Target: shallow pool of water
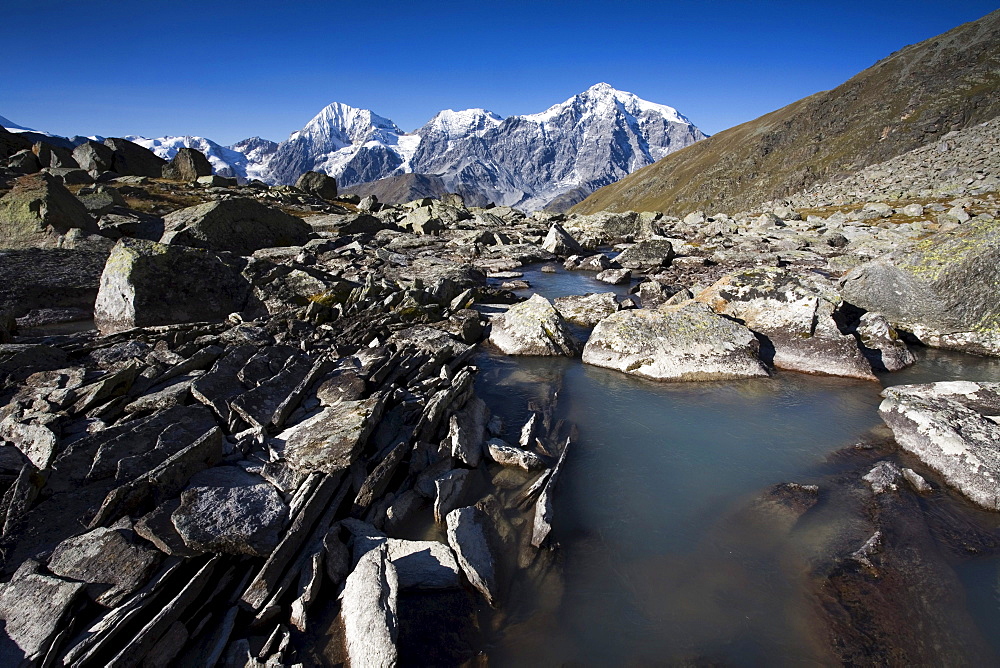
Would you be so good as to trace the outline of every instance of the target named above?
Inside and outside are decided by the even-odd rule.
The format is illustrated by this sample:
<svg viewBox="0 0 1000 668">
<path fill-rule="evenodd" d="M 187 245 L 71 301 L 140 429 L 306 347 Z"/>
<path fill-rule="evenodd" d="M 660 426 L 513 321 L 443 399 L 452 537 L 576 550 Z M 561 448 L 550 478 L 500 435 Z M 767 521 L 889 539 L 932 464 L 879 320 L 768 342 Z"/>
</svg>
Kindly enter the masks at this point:
<svg viewBox="0 0 1000 668">
<path fill-rule="evenodd" d="M 807 482 L 831 470 L 830 454 L 856 443 L 881 422 L 877 414 L 882 383 L 781 372 L 767 379 L 711 383 L 656 383 L 561 358 L 513 358 L 481 352 L 478 391 L 515 431 L 527 416 L 524 406 L 559 392 L 555 417 L 573 422 L 579 431 L 558 490 L 554 539 L 560 544 L 562 581 L 523 605 L 535 612 L 509 627 L 490 653 L 491 665 L 643 665 L 707 660 L 739 665 L 800 664 L 828 659 L 802 627 L 809 604 L 800 588 L 801 562 L 787 552 L 787 543 L 741 520 L 739 509 L 770 486 L 785 482 Z M 955 379 L 1000 380 L 1000 361 L 922 349 L 918 366 L 884 378 L 885 385 Z M 971 597 L 970 607 L 987 632 L 999 627 L 995 559 L 961 572 L 965 585 L 979 590 L 988 579 L 990 596 Z M 560 271 L 556 274 L 530 274 L 533 290 L 548 297 L 610 290 L 585 273 Z"/>
</svg>

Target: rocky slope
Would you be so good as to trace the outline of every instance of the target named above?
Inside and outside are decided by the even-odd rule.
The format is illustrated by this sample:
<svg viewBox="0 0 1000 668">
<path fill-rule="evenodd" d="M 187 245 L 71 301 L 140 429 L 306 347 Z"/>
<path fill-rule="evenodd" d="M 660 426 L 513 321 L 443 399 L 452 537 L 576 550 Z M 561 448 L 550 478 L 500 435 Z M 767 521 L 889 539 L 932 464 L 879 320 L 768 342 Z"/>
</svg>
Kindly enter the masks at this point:
<svg viewBox="0 0 1000 668">
<path fill-rule="evenodd" d="M 720 133 L 594 193 L 572 210 L 580 213 L 633 210 L 664 211 L 680 216 L 698 208 L 730 212 L 791 194 L 813 184 L 842 177 L 925 144 L 950 132 L 988 120 L 1000 113 L 1000 10 L 929 40 L 901 49 L 831 91 L 820 92 L 755 120 Z"/>
</svg>

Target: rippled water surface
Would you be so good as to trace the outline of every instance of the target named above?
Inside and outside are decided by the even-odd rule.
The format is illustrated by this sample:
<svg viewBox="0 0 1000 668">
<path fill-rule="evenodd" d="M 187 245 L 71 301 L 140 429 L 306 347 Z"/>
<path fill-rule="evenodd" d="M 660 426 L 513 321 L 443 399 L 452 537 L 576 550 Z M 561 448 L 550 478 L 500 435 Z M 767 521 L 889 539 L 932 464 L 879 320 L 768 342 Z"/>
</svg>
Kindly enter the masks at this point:
<svg viewBox="0 0 1000 668">
<path fill-rule="evenodd" d="M 798 664 L 820 660 L 824 655 L 810 645 L 802 626 L 809 603 L 800 590 L 801 563 L 781 539 L 744 518 L 740 510 L 774 483 L 807 481 L 832 470 L 831 453 L 856 443 L 881 422 L 876 412 L 883 384 L 786 372 L 767 379 L 711 383 L 654 383 L 567 359 L 510 357 L 481 353 L 478 391 L 514 430 L 525 420 L 524 400 L 540 403 L 555 389 L 559 392 L 555 417 L 572 421 L 579 431 L 558 489 L 554 538 L 560 545 L 562 576 L 522 607 L 534 611 L 508 628 L 501 643 L 490 651 L 492 665 L 639 665 L 705 660 L 742 665 Z M 954 379 L 1000 380 L 1000 361 L 921 349 L 921 362 L 914 368 L 885 378 L 886 385 Z M 588 274 L 559 270 L 559 274 L 525 273 L 534 290 L 549 297 L 611 290 Z M 997 629 L 996 564 L 990 560 L 961 573 L 966 585 L 979 589 L 987 579 L 990 593 L 969 602 L 987 632 Z"/>
</svg>

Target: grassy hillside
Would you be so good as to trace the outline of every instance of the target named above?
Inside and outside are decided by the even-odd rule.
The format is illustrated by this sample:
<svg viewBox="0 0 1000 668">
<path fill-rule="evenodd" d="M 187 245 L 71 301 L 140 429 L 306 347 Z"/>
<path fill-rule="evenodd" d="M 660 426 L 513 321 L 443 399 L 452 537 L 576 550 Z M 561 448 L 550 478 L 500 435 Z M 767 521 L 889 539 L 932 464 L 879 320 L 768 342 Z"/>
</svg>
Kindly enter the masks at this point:
<svg viewBox="0 0 1000 668">
<path fill-rule="evenodd" d="M 734 211 L 795 192 L 819 182 L 835 179 L 916 148 L 947 133 L 1000 115 L 1000 9 L 974 22 L 965 24 L 942 35 L 898 51 L 833 90 L 821 92 L 692 145 L 599 190 L 570 210 L 579 213 L 634 210 L 662 211 L 679 216 L 696 209 Z"/>
</svg>

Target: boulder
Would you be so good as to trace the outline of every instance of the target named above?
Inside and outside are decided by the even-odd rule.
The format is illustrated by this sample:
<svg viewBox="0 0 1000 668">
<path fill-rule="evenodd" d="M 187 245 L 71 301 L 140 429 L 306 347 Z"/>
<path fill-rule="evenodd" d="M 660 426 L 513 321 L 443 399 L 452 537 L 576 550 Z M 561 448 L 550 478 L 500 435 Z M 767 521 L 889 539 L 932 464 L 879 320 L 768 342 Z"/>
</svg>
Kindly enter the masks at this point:
<svg viewBox="0 0 1000 668">
<path fill-rule="evenodd" d="M 498 438 L 491 438 L 485 445 L 486 452 L 492 461 L 502 466 L 520 468 L 526 471 L 537 471 L 545 468 L 545 462 L 535 453 L 525 449 L 513 446 Z"/>
<path fill-rule="evenodd" d="M 324 199 L 335 199 L 338 195 L 337 181 L 326 174 L 313 171 L 306 171 L 296 180 L 295 187 L 303 191 Z"/>
<path fill-rule="evenodd" d="M 826 374 L 869 380 L 875 379 L 871 366 L 854 336 L 841 333 L 837 321 L 842 302 L 838 293 L 821 279 L 794 274 L 785 269 L 773 267 L 762 267 L 741 271 L 724 277 L 697 296 L 697 300 L 708 304 L 718 313 L 741 320 L 754 332 L 765 337 L 773 349 L 773 365 L 778 368 L 808 373 Z"/>
<path fill-rule="evenodd" d="M 869 312 L 862 315 L 855 330 L 861 343 L 865 354 L 875 370 L 892 372 L 900 370 L 915 363 L 916 358 L 899 336 L 897 332 L 883 315 L 878 313 Z"/>
<path fill-rule="evenodd" d="M 47 143 L 39 141 L 33 145 L 32 150 L 37 157 L 42 168 L 79 168 L 79 165 L 73 157 L 72 152 L 68 149 L 51 145 Z"/>
<path fill-rule="evenodd" d="M 127 203 L 117 189 L 111 186 L 101 185 L 92 189 L 88 192 L 81 192 L 77 197 L 83 204 L 89 213 L 95 216 L 102 216 L 109 213 L 117 207 L 127 208 Z M 98 225 L 103 234 L 105 229 L 99 220 Z"/>
<path fill-rule="evenodd" d="M 597 274 L 596 279 L 613 285 L 618 285 L 630 283 L 632 278 L 632 274 L 630 270 L 626 269 L 620 269 L 610 268 L 612 269 L 607 269 Z"/>
<path fill-rule="evenodd" d="M 601 252 L 590 256 L 582 256 L 574 255 L 569 257 L 564 264 L 565 270 L 572 270 L 602 272 L 612 268 L 614 266 L 611 260 Z"/>
<path fill-rule="evenodd" d="M 554 299 L 554 305 L 556 309 L 565 320 L 587 327 L 592 327 L 607 316 L 620 310 L 620 306 L 614 293 L 606 293 L 588 294 L 584 296 L 575 296 L 559 297 Z"/>
<path fill-rule="evenodd" d="M 180 505 L 171 515 L 172 523 L 188 547 L 196 551 L 267 557 L 277 545 L 288 519 L 288 508 L 278 491 L 264 479 L 235 466 L 221 466 L 204 471 L 193 476 L 186 490 L 182 492 Z"/>
<path fill-rule="evenodd" d="M 375 234 L 383 230 L 397 229 L 395 224 L 383 220 L 367 213 L 355 213 L 351 214 L 328 214 L 308 217 L 303 219 L 315 233 L 326 236 L 342 236 L 358 234 Z"/>
<path fill-rule="evenodd" d="M 1000 281 L 1000 220 L 976 218 L 947 233 L 942 232 L 921 241 L 911 250 L 898 250 L 852 269 L 840 282 L 840 291 L 846 301 L 868 311 L 880 312 L 894 327 L 910 332 L 926 345 L 994 356 L 1000 355 L 1000 303 L 996 294 L 996 286 Z"/>
<path fill-rule="evenodd" d="M 583 362 L 657 380 L 716 380 L 767 376 L 768 372 L 758 358 L 759 343 L 751 331 L 738 323 L 715 313 L 706 305 L 690 302 L 683 305 L 656 309 L 635 309 L 620 311 L 605 318 L 595 328 L 583 351 Z"/>
<path fill-rule="evenodd" d="M 399 624 L 397 616 L 398 580 L 396 570 L 388 556 L 388 550 L 384 546 L 368 552 L 362 557 L 346 580 L 343 591 L 340 596 L 344 638 L 349 665 L 358 668 L 391 668 L 397 665 L 398 652 L 396 646 Z"/>
<path fill-rule="evenodd" d="M 163 174 L 163 168 L 168 162 L 146 148 L 122 138 L 106 138 L 103 144 L 113 150 L 112 166 L 111 171 L 121 175 L 140 176 L 155 178 L 161 178 Z"/>
<path fill-rule="evenodd" d="M 161 243 L 227 251 L 248 257 L 257 249 L 283 246 L 302 246 L 308 241 L 311 230 L 308 224 L 296 217 L 248 198 L 235 198 L 209 202 L 175 211 L 164 217 L 164 232 Z"/>
<path fill-rule="evenodd" d="M 15 179 L 13 189 L 0 199 L 0 248 L 56 247 L 60 243 L 61 237 L 73 229 L 78 229 L 88 234 L 96 234 L 100 229 L 83 204 L 53 176 L 46 174 L 34 174 Z"/>
<path fill-rule="evenodd" d="M 73 151 L 73 157 L 80 167 L 89 172 L 108 172 L 112 170 L 114 163 L 114 151 L 109 147 L 104 144 L 93 141 L 86 141 L 76 147 Z"/>
<path fill-rule="evenodd" d="M 673 246 L 669 240 L 663 239 L 651 239 L 638 242 L 620 253 L 615 260 L 622 268 L 645 271 L 649 271 L 668 266 L 675 255 Z"/>
<path fill-rule="evenodd" d="M 486 426 L 489 420 L 489 410 L 484 401 L 475 396 L 466 403 L 464 407 L 450 417 L 448 439 L 451 445 L 451 453 L 454 458 L 473 468 L 477 467 L 481 459 L 482 446 L 486 439 Z"/>
<path fill-rule="evenodd" d="M 188 182 L 195 182 L 201 177 L 212 176 L 213 170 L 211 163 L 199 150 L 182 146 L 177 152 L 171 162 L 163 166 L 162 171 L 163 178 L 173 180 Z"/>
<path fill-rule="evenodd" d="M 122 239 L 115 245 L 102 273 L 95 307 L 95 323 L 104 335 L 133 328 L 189 322 L 220 321 L 232 313 L 242 311 L 253 301 L 251 285 L 240 273 L 213 254 L 201 250 L 167 245 L 140 239 Z"/>
<path fill-rule="evenodd" d="M 995 421 L 1000 412 L 1000 383 L 952 381 L 928 384 L 895 386 L 883 390 L 879 414 L 893 432 L 896 442 L 942 476 L 946 482 L 975 503 L 991 510 L 1000 510 L 1000 425 Z"/>
<path fill-rule="evenodd" d="M 18 152 L 26 149 L 30 150 L 32 146 L 31 142 L 18 134 L 10 132 L 0 125 L 0 161 L 4 161 L 12 155 Z"/>
<path fill-rule="evenodd" d="M 400 222 L 400 226 L 416 234 L 425 235 L 439 235 L 445 228 L 444 224 L 430 205 L 417 208 L 411 212 Z"/>
<path fill-rule="evenodd" d="M 16 172 L 31 174 L 38 172 L 41 168 L 41 164 L 34 152 L 29 149 L 25 149 L 15 153 L 8 158 L 6 163 L 8 168 Z"/>
<path fill-rule="evenodd" d="M 562 355 L 573 357 L 578 353 L 578 344 L 568 330 L 564 320 L 549 301 L 540 295 L 536 294 L 526 301 L 511 307 L 504 313 L 493 319 L 489 340 L 503 352 L 510 355 L 532 355 L 545 356 Z"/>
<path fill-rule="evenodd" d="M 579 242 L 575 239 L 559 224 L 555 223 L 550 228 L 542 244 L 542 248 L 546 250 L 561 256 L 576 255 L 582 254 L 586 252 Z"/>
</svg>

